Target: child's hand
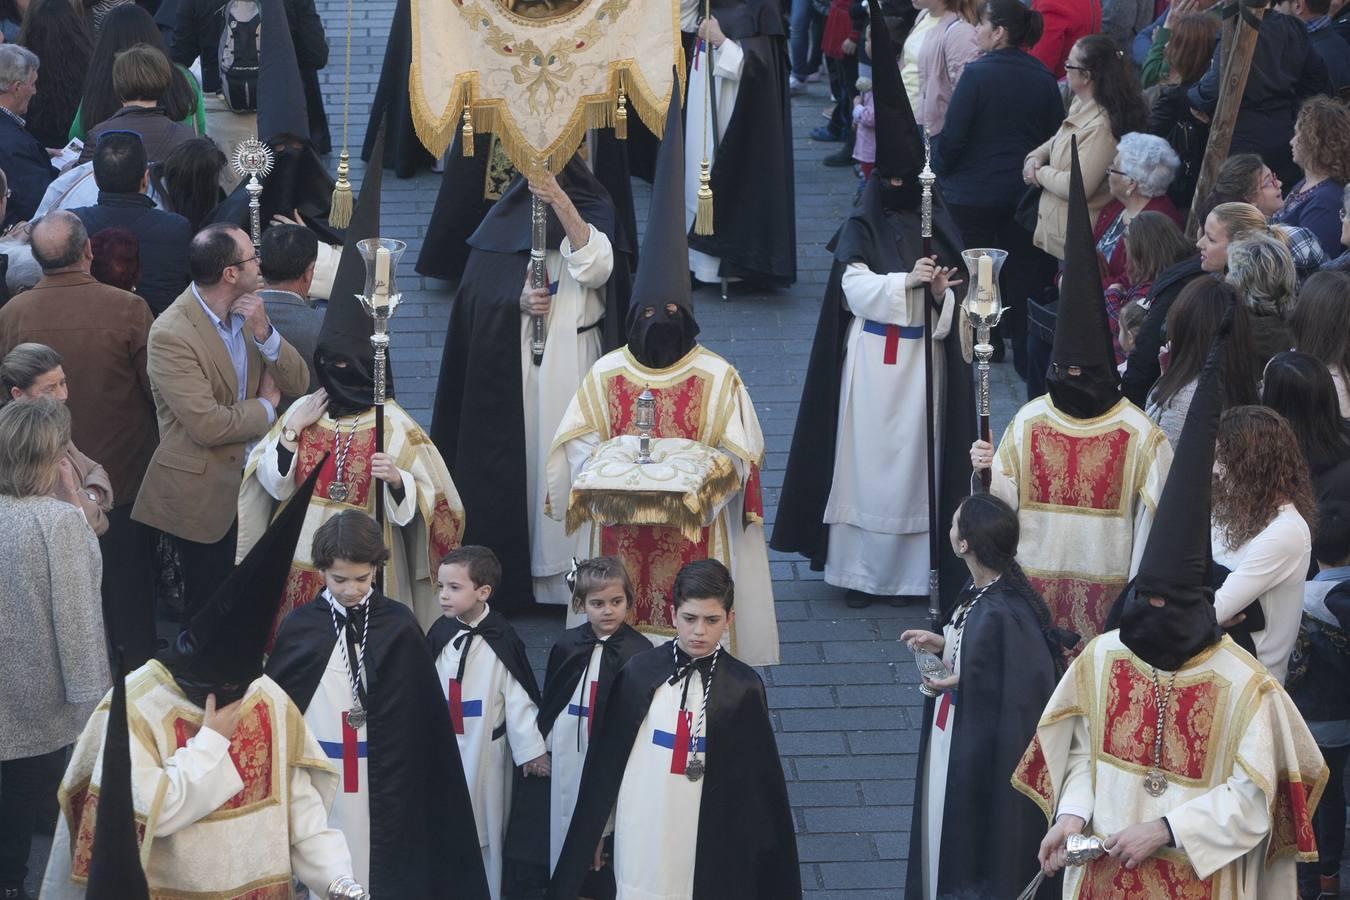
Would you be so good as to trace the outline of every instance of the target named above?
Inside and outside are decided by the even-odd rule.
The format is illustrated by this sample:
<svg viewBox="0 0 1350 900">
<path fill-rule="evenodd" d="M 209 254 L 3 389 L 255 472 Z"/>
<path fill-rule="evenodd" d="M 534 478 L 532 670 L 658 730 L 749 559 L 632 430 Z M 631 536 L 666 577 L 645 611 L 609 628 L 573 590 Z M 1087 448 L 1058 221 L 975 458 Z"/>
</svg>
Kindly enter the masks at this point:
<svg viewBox="0 0 1350 900">
<path fill-rule="evenodd" d="M 525 776 L 533 776 L 548 777 L 551 773 L 551 761 L 549 755 L 546 753 L 524 764 L 523 768 Z"/>
<path fill-rule="evenodd" d="M 603 836 L 598 843 L 594 852 L 591 871 L 601 871 L 604 867 L 605 863 L 604 854 L 604 840 Z"/>
</svg>

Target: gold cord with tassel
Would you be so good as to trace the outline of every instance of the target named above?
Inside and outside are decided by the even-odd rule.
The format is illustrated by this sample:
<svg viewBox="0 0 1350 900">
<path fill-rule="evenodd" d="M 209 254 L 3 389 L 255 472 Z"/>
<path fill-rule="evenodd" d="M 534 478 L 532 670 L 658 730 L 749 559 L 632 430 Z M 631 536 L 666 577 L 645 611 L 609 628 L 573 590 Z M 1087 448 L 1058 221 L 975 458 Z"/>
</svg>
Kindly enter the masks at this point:
<svg viewBox="0 0 1350 900">
<path fill-rule="evenodd" d="M 622 70 L 618 75 L 618 86 L 617 107 L 614 118 L 614 134 L 617 139 L 624 141 L 627 137 L 627 121 L 628 117 L 626 96 L 624 87 Z"/>
<path fill-rule="evenodd" d="M 352 0 L 347 0 L 346 17 L 346 35 L 343 113 L 343 137 L 335 184 L 330 205 L 329 221 L 332 226 L 345 229 L 350 224 L 354 206 L 354 199 L 349 177 L 349 165 L 348 138 L 351 64 Z"/>
<path fill-rule="evenodd" d="M 474 145 L 475 137 L 470 106 L 466 104 L 463 116 L 463 124 L 461 130 L 461 144 L 463 157 L 470 158 L 474 156 Z"/>
<path fill-rule="evenodd" d="M 711 122 L 710 101 L 710 93 L 715 87 L 715 81 L 711 66 L 711 40 L 704 38 L 704 124 L 702 139 L 703 158 L 700 163 L 699 186 L 697 192 L 696 214 L 694 224 L 694 233 L 703 236 L 714 235 L 713 218 L 713 194 L 710 183 L 710 171 L 711 165 L 708 155 L 708 131 L 716 124 Z M 711 17 L 710 0 L 704 0 L 704 21 Z M 678 90 L 678 80 L 672 89 Z"/>
</svg>

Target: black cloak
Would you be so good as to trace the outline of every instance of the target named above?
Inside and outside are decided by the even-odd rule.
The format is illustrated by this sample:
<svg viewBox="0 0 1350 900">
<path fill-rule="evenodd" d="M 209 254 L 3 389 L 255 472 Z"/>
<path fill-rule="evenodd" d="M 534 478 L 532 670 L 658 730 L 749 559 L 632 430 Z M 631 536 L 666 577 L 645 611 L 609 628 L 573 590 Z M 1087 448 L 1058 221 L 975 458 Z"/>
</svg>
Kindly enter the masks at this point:
<svg viewBox="0 0 1350 900">
<path fill-rule="evenodd" d="M 502 563 L 503 579 L 492 599 L 494 607 L 509 613 L 533 604 L 528 508 L 520 346 L 521 316 L 519 300 L 528 265 L 530 238 L 530 194 L 526 181 L 518 176 L 470 239 L 471 251 L 450 313 L 430 433 L 456 483 L 466 514 L 465 543 L 490 547 Z M 575 157 L 558 177 L 583 219 L 615 241 L 615 211 L 607 191 Z M 613 270 L 605 292 L 606 312 L 601 326 L 603 353 L 621 346 L 629 293 L 629 268 L 622 249 L 615 243 Z M 549 210 L 549 247 L 556 248 L 563 236 L 561 225 Z"/>
<path fill-rule="evenodd" d="M 827 555 L 829 526 L 822 521 L 833 479 L 841 381 L 847 331 L 854 317 L 844 300 L 841 282 L 846 265 L 860 260 L 876 273 L 904 272 L 923 254 L 918 211 L 885 211 L 882 199 L 883 188 L 880 176 L 873 173 L 858 209 L 841 227 L 829 245 L 835 257 L 810 356 L 770 546 L 777 551 L 798 553 L 808 558 L 814 571 L 823 570 Z M 968 449 L 977 434 L 971 366 L 961 356 L 957 317 L 941 346 L 946 382 L 944 408 L 937 410 L 944 457 L 939 462 L 938 527 L 944 532 L 961 500 L 971 492 Z M 933 251 L 942 265 L 959 265 L 963 244 L 935 186 Z M 945 539 L 939 539 L 940 596 L 952 599 L 969 573 Z"/>
<path fill-rule="evenodd" d="M 434 897 L 454 884 L 456 897 L 485 898 L 490 897 L 462 763 L 434 666 L 418 624 L 406 606 L 374 593 L 369 600 L 367 643 L 364 656 L 370 728 L 368 734 L 368 768 L 370 784 L 370 890 L 376 897 Z M 284 689 L 302 712 L 306 710 L 323 676 L 336 639 L 332 611 L 322 594 L 285 617 L 265 672 Z"/>
<path fill-rule="evenodd" d="M 492 134 L 479 132 L 475 136 L 473 157 L 464 157 L 461 150 L 462 135 L 457 132 L 448 154 L 439 190 L 416 266 L 418 274 L 453 282 L 461 280 L 472 247 L 469 240 L 517 174 Z M 591 167 L 595 178 L 609 194 L 614 206 L 614 232 L 611 236 L 616 254 L 623 252 L 631 269 L 637 262 L 637 228 L 627 156 L 622 145 L 609 129 L 595 130 L 594 157 Z"/>
<path fill-rule="evenodd" d="M 541 734 L 547 737 L 560 713 L 568 703 L 590 662 L 594 646 L 598 641 L 589 622 L 563 632 L 551 649 L 547 664 L 543 694 L 539 709 L 538 723 Z M 589 713 L 593 724 L 602 721 L 600 711 L 604 707 L 615 676 L 630 659 L 651 647 L 650 640 L 625 623 L 605 641 L 598 671 L 598 684 L 594 706 Z"/>
<path fill-rule="evenodd" d="M 708 748 L 699 820 L 692 900 L 799 900 L 802 892 L 794 827 L 783 773 L 767 709 L 763 684 L 753 669 L 723 651 L 709 693 L 707 713 Z M 610 692 L 610 706 L 587 755 L 576 809 L 549 889 L 550 900 L 574 900 L 591 863 L 596 846 L 617 799 L 631 749 L 659 684 L 675 675 L 674 655 L 669 643 L 641 652 L 621 670 Z M 615 835 L 617 847 L 623 835 Z"/>
<path fill-rule="evenodd" d="M 719 258 L 721 276 L 745 278 L 761 284 L 784 286 L 795 282 L 797 274 L 793 139 L 787 81 L 787 50 L 782 15 L 776 4 L 755 1 L 725 0 L 712 4 L 712 12 L 727 38 L 737 41 L 745 57 L 734 112 L 714 151 L 709 140 L 712 157 L 711 186 L 713 193 L 715 234 L 705 236 L 689 233 L 689 247 Z M 704 116 L 702 108 L 691 113 Z"/>
<path fill-rule="evenodd" d="M 409 78 L 412 57 L 411 0 L 397 0 L 392 18 L 378 84 L 370 108 L 370 117 L 361 156 L 367 163 L 371 158 L 377 129 L 381 120 L 387 116 L 388 126 L 387 149 L 383 167 L 392 170 L 398 178 L 410 178 L 421 168 L 429 168 L 435 160 L 416 135 L 410 103 Z"/>
<path fill-rule="evenodd" d="M 1038 869 L 1036 854 L 1046 829 L 1043 813 L 1011 787 L 1010 778 L 1035 733 L 1040 716 L 1058 681 L 1055 653 L 1032 602 L 1013 584 L 1000 580 L 970 609 L 961 638 L 961 681 L 953 718 L 936 893 L 938 898 L 1008 898 L 1032 880 Z M 923 857 L 925 763 L 937 699 L 926 699 L 921 726 L 905 893 L 906 900 L 923 900 Z M 1059 879 L 1042 885 L 1036 896 L 1045 900 L 1060 895 Z M 958 600 L 964 601 L 974 589 L 968 581 Z"/>
</svg>

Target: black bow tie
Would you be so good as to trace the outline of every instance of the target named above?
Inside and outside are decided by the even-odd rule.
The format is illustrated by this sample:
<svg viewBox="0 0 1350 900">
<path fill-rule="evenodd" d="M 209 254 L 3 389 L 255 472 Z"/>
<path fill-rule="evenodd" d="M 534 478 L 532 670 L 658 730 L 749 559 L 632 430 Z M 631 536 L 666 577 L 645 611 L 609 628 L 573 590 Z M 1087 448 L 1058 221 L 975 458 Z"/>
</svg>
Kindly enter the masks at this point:
<svg viewBox="0 0 1350 900">
<path fill-rule="evenodd" d="M 472 627 L 461 623 L 461 629 L 451 640 L 452 645 L 460 652 L 456 681 L 463 682 L 469 652 L 474 636 L 481 635 L 485 636 L 490 632 L 495 632 L 495 629 L 479 627 Z"/>
<path fill-rule="evenodd" d="M 693 658 L 677 645 L 675 652 L 675 670 L 668 683 L 673 685 L 682 679 L 688 681 L 696 669 L 706 679 L 709 674 L 714 660 L 720 648 L 702 657 Z"/>
<path fill-rule="evenodd" d="M 368 600 L 350 608 L 339 607 L 339 612 L 343 619 L 347 631 L 354 634 L 357 640 L 361 638 L 368 613 Z"/>
</svg>

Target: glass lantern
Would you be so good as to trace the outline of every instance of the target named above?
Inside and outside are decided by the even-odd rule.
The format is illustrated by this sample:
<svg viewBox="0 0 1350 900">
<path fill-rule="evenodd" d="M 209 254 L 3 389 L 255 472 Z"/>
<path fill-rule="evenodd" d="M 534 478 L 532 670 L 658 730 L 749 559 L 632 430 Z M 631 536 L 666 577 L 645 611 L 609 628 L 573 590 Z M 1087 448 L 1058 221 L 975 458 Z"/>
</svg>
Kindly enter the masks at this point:
<svg viewBox="0 0 1350 900">
<path fill-rule="evenodd" d="M 999 284 L 1001 269 L 1009 254 L 1004 249 L 976 248 L 963 251 L 962 256 L 969 273 L 969 286 L 963 306 L 967 314 L 976 326 L 993 327 L 997 325 L 1002 313 L 1001 295 Z"/>
<path fill-rule="evenodd" d="M 365 263 L 366 275 L 364 294 L 359 297 L 369 313 L 377 317 L 384 318 L 391 314 L 401 299 L 401 293 L 397 285 L 397 271 L 400 260 L 407 248 L 406 243 L 400 240 L 383 238 L 369 238 L 358 242 L 357 247 Z"/>
</svg>

